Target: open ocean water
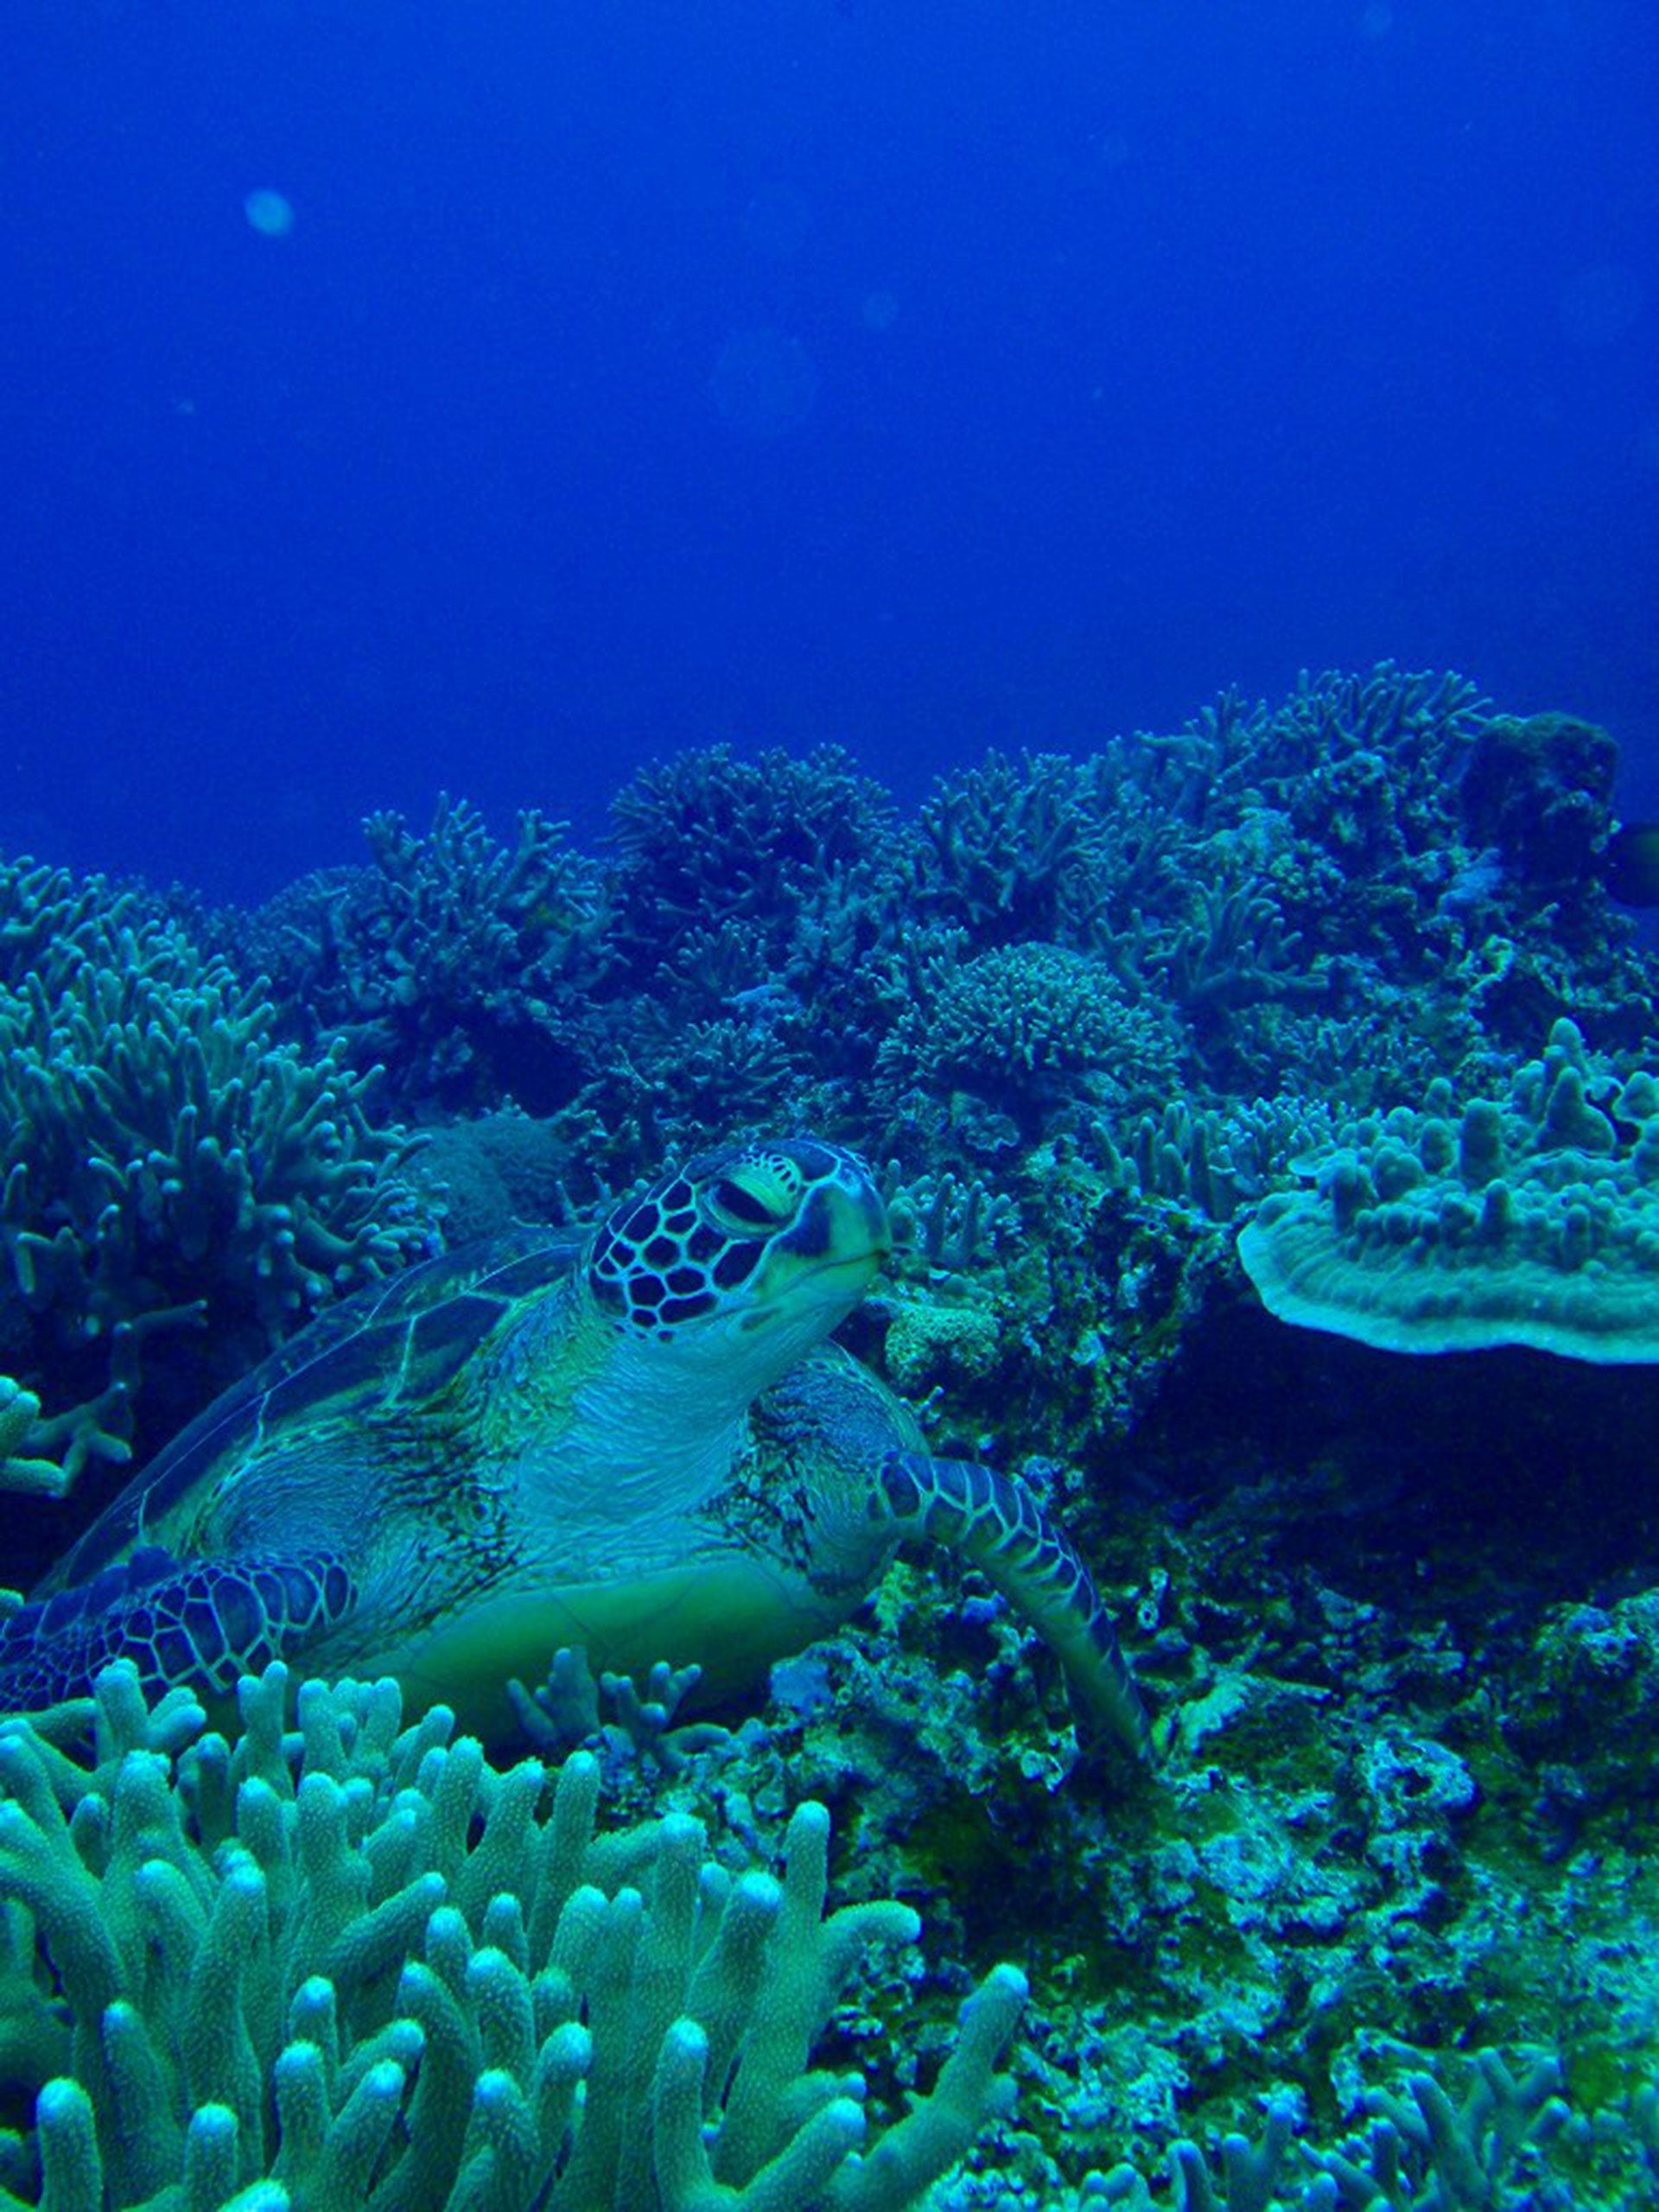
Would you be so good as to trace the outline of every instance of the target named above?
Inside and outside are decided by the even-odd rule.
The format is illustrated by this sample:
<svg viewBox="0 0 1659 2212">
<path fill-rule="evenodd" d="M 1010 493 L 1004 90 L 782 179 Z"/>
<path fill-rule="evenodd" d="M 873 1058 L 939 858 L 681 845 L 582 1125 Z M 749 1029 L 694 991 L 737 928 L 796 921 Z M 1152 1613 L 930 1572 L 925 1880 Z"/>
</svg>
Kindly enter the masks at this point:
<svg viewBox="0 0 1659 2212">
<path fill-rule="evenodd" d="M 528 803 L 591 823 L 628 767 L 689 744 L 842 742 L 905 788 L 993 743 L 1084 747 L 1118 730 L 1171 728 L 1225 686 L 1277 696 L 1303 667 L 1456 666 L 1514 710 L 1570 709 L 1615 730 L 1640 804 L 1659 802 L 1654 105 L 1659 29 L 1640 1 L 1173 0 L 1160 6 L 717 0 L 715 5 L 76 0 L 10 10 L 0 101 L 0 422 L 3 422 L 0 817 L 13 843 L 240 892 L 356 855 L 359 818 L 385 804 L 423 818 L 445 787 L 503 818 Z"/>
</svg>

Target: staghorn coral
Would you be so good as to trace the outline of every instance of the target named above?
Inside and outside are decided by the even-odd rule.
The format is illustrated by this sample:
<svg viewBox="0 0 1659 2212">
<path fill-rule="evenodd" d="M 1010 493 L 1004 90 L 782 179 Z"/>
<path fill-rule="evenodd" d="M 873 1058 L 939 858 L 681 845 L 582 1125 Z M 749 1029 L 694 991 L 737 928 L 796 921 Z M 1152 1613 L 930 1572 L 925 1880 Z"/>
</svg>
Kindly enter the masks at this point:
<svg viewBox="0 0 1659 2212">
<path fill-rule="evenodd" d="M 125 1669 L 101 1677 L 95 1704 L 55 1718 L 96 1732 L 90 1771 L 54 1748 L 50 1721 L 0 1728 L 0 2062 L 9 2089 L 35 2093 L 34 2129 L 3 2142 L 4 2198 L 83 2211 L 221 2204 L 240 2188 L 272 2212 L 599 2212 L 599 2208 L 889 2212 L 911 2203 L 967 2149 L 995 2093 L 995 2067 L 1025 1999 L 1023 1976 L 999 1967 L 963 2005 L 959 2039 L 931 2091 L 869 2145 L 860 2079 L 809 2070 L 811 2049 L 868 1948 L 913 1942 L 918 1917 L 900 1904 L 852 1904 L 824 1917 L 828 1816 L 809 1802 L 789 1820 L 781 1880 L 709 1864 L 700 1822 L 673 1815 L 620 1834 L 595 1833 L 598 1763 L 577 1752 L 550 1778 L 538 1759 L 499 1771 L 436 1710 L 405 1730 L 395 1685 L 304 1687 L 296 1738 L 283 1732 L 284 1670 L 242 1683 L 238 1738 L 201 1733 L 202 1714 L 177 1693 L 148 1714 Z"/>
<path fill-rule="evenodd" d="M 1235 826 L 1260 807 L 1281 808 L 1300 826 L 1352 856 L 1379 859 L 1385 845 L 1417 851 L 1444 837 L 1456 823 L 1458 779 L 1491 706 L 1476 685 L 1456 673 L 1414 672 L 1384 661 L 1366 673 L 1302 671 L 1293 693 L 1274 709 L 1230 690 L 1172 738 L 1151 741 L 1164 760 L 1164 785 L 1177 810 L 1201 831 Z"/>
<path fill-rule="evenodd" d="M 569 1099 L 588 1066 L 579 987 L 592 981 L 599 872 L 565 843 L 564 826 L 532 810 L 519 813 L 513 844 L 498 843 L 475 808 L 442 795 L 427 833 L 416 836 L 396 813 L 373 814 L 364 823 L 373 866 L 305 878 L 245 924 L 239 949 L 243 968 L 268 976 L 290 1027 L 308 1043 L 343 1039 L 353 1066 L 384 1063 L 396 1097 L 406 1107 L 496 1106 L 509 1094 L 529 1110 L 545 1112 Z"/>
<path fill-rule="evenodd" d="M 1063 755 L 1022 753 L 1017 758 L 992 751 L 979 766 L 940 776 L 921 809 L 911 869 L 911 894 L 915 906 L 930 919 L 963 928 L 977 947 L 1033 939 L 1065 940 L 1068 919 L 1089 904 L 1089 888 L 1110 848 L 1104 822 L 1090 807 L 1088 773 Z"/>
<path fill-rule="evenodd" d="M 847 970 L 885 930 L 896 862 L 892 801 L 838 747 L 822 746 L 799 760 L 776 747 L 747 758 L 716 745 L 684 751 L 638 771 L 613 801 L 607 944 L 634 983 L 651 983 L 662 970 L 680 989 L 725 997 L 750 988 L 779 983 L 800 989 L 809 981 Z"/>
<path fill-rule="evenodd" d="M 10 917 L 0 964 L 0 1241 L 8 1277 L 0 1304 L 9 1364 L 53 1417 L 31 1448 L 59 1456 L 71 1478 L 87 1456 L 124 1458 L 136 1433 L 141 1349 L 178 1330 L 192 1332 L 188 1375 L 172 1370 L 163 1419 L 177 1421 L 331 1300 L 394 1268 L 425 1239 L 425 1217 L 396 1174 L 401 1141 L 373 1126 L 367 1109 L 368 1078 L 353 1074 L 336 1052 L 312 1062 L 276 1039 L 271 1005 L 136 897 L 24 862 L 10 867 L 0 894 Z"/>
</svg>

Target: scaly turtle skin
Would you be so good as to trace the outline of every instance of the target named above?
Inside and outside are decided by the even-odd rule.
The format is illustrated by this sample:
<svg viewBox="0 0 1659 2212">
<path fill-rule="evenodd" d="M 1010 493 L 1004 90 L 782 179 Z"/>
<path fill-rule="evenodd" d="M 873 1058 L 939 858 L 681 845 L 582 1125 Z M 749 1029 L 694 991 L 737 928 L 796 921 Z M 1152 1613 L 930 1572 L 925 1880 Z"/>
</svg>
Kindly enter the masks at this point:
<svg viewBox="0 0 1659 2212">
<path fill-rule="evenodd" d="M 942 1541 L 970 1556 L 1058 1650 L 1085 1718 L 1145 1751 L 1147 1725 L 1107 1617 L 1082 1562 L 1020 1484 L 974 1465 L 930 1459 L 912 1415 L 874 1376 L 825 1338 L 861 1299 L 890 1247 L 883 1204 L 862 1165 L 839 1147 L 803 1138 L 728 1147 L 701 1156 L 615 1210 L 584 1248 L 528 1231 L 423 1264 L 329 1312 L 207 1410 L 123 1492 L 0 1633 L 0 1707 L 32 1708 L 82 1694 L 113 1657 L 133 1659 L 149 1691 L 186 1682 L 213 1701 L 276 1656 L 306 1675 L 397 1675 L 410 1710 L 442 1701 L 486 1738 L 510 1732 L 509 1678 L 540 1679 L 561 1644 L 619 1674 L 697 1662 L 705 1699 L 737 1689 L 849 1617 L 905 1539 Z"/>
</svg>

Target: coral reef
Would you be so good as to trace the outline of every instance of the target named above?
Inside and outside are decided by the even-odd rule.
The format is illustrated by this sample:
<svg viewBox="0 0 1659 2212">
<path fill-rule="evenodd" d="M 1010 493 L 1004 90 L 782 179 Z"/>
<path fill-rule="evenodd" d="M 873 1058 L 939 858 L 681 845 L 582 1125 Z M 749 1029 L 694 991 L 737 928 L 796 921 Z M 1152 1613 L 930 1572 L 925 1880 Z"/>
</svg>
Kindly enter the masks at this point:
<svg viewBox="0 0 1659 2212">
<path fill-rule="evenodd" d="M 1106 963 L 1052 944 L 1027 942 L 992 950 L 944 971 L 889 1032 L 876 1056 L 878 1080 L 900 1070 L 903 1080 L 931 1087 L 960 1084 L 998 1102 L 1034 1134 L 1049 1104 L 1095 1096 L 1145 1099 L 1173 1079 L 1179 1052 L 1167 1019 L 1154 1003 L 1134 1000 Z M 1084 1077 L 1098 1077 L 1099 1085 L 1079 1083 Z"/>
<path fill-rule="evenodd" d="M 510 1096 L 531 1112 L 545 1112 L 572 1097 L 589 1065 L 583 1048 L 579 985 L 590 980 L 598 872 L 565 843 L 564 827 L 532 810 L 520 814 L 512 845 L 498 843 L 474 808 L 441 797 L 428 833 L 418 836 L 394 813 L 374 814 L 364 824 L 372 866 L 302 879 L 235 931 L 243 972 L 264 976 L 307 1046 L 341 1042 L 353 1066 L 384 1065 L 404 1111 L 490 1107 Z"/>
<path fill-rule="evenodd" d="M 800 760 L 776 748 L 743 758 L 724 745 L 687 750 L 636 772 L 613 801 L 608 941 L 627 972 L 640 984 L 670 978 L 676 988 L 729 999 L 751 988 L 799 988 L 817 972 L 850 962 L 880 927 L 880 900 L 895 869 L 893 810 L 880 787 L 860 774 L 839 747 L 821 747 Z"/>
<path fill-rule="evenodd" d="M 1593 2164 L 1615 2164 L 1624 2184 L 1639 2187 L 1645 2170 L 1646 2110 L 1620 2119 L 1611 2139 L 1592 2145 L 1590 2127 L 1562 2096 L 1560 2068 L 1547 2056 L 1534 2060 L 1518 2079 L 1500 2052 L 1485 2049 L 1476 2054 L 1466 2093 L 1456 2103 L 1431 2070 L 1409 2070 L 1401 2089 L 1365 2088 L 1357 2107 L 1370 2124 L 1332 2149 L 1299 2139 L 1294 2106 L 1287 2099 L 1269 2099 L 1260 2142 L 1230 2132 L 1221 2145 L 1219 2192 L 1199 2145 L 1184 2139 L 1172 2147 L 1170 2167 L 1178 2203 L 1188 2212 L 1335 2212 L 1339 2204 L 1382 2212 L 1520 2212 L 1541 2203 L 1571 2204 L 1573 2177 Z M 1154 2212 L 1154 2199 L 1140 2171 L 1124 2164 L 1107 2174 L 1080 2201 L 1119 2205 L 1128 2212 Z M 1306 2178 L 1299 2182 L 1285 2167 L 1294 2148 Z"/>
<path fill-rule="evenodd" d="M 618 798 L 608 849 L 589 861 L 537 815 L 503 846 L 457 804 L 423 837 L 378 822 L 369 868 L 304 884 L 250 919 L 17 868 L 0 906 L 7 1083 L 48 1050 L 36 1004 L 86 1007 L 112 1067 L 156 1029 L 225 1092 L 261 1201 L 269 1124 L 245 1122 L 268 1057 L 330 1095 L 301 1131 L 340 1127 L 365 1265 L 394 1263 L 372 1230 L 467 1236 L 526 1218 L 581 1224 L 669 1155 L 763 1122 L 816 1126 L 880 1162 L 901 1232 L 888 1283 L 847 1325 L 850 1346 L 908 1392 L 931 1448 L 1014 1471 L 1096 1567 L 1155 1709 L 1158 1779 L 1133 1794 L 1076 1743 L 1054 1659 L 971 1565 L 899 1563 L 848 1630 L 775 1671 L 771 1698 L 682 1723 L 672 1674 L 638 1683 L 524 1696 L 526 1736 L 546 1748 L 598 1726 L 607 1791 L 645 1826 L 695 1817 L 734 1894 L 805 1797 L 829 1807 L 840 1894 L 924 1908 L 937 1971 L 915 1992 L 911 1953 L 828 2020 L 824 2065 L 867 2075 L 868 2110 L 887 2119 L 944 2064 L 952 1995 L 1013 1955 L 1033 1986 L 1007 2063 L 1020 2092 L 934 2203 L 1049 2212 L 1096 2202 L 1279 2209 L 1634 2205 L 1659 2188 L 1659 2010 L 1652 1996 L 1655 1561 L 1649 1440 L 1659 1422 L 1650 1186 L 1659 1148 L 1659 963 L 1607 892 L 1616 747 L 1567 715 L 1505 716 L 1464 678 L 1382 667 L 1306 676 L 1277 703 L 1226 694 L 1177 731 L 1121 737 L 1083 755 L 995 753 L 944 773 L 908 822 L 842 755 L 696 750 L 642 772 Z M 130 1325 L 81 1332 L 87 1284 L 12 1235 L 38 1301 L 0 1300 L 0 1448 L 20 1489 L 52 1492 L 71 1454 L 176 1403 L 175 1346 L 245 1360 L 270 1326 L 232 1279 L 245 1243 L 184 1258 L 173 1169 L 149 1181 L 124 1141 L 119 1168 L 159 1211 L 154 1240 L 119 1249 L 143 1287 Z M 81 1192 L 79 1089 L 30 1093 L 79 1249 L 97 1259 L 102 1168 Z M 25 1998 L 4 2034 L 63 2044 L 67 2016 Z M 69 2092 L 48 2109 L 67 2164 L 88 2131 Z M 319 1213 L 330 1187 L 304 1144 L 281 1155 Z M 401 1166 L 378 1102 L 430 1134 Z M 205 1338 L 176 1310 L 214 1297 L 235 1325 Z M 413 2142 L 419 2066 L 384 2139 Z M 391 1857 L 397 1807 L 351 1831 Z M 132 969 L 155 971 L 156 1006 L 124 1013 Z M 73 1530 L 79 1499 L 16 1508 Z M 1394 1358 L 1378 1348 L 1484 1347 L 1452 1359 Z M 168 2177 L 225 2156 L 211 2128 Z M 478 2148 L 463 2098 L 448 2157 Z M 15 1195 L 44 1189 L 33 1153 Z M 219 1032 L 256 1039 L 244 1067 Z"/>
<path fill-rule="evenodd" d="M 1523 720 L 1498 715 L 1485 724 L 1473 747 L 1460 787 L 1460 812 L 1470 843 L 1495 850 L 1501 862 L 1554 905 L 1557 925 L 1588 933 L 1599 918 L 1585 899 L 1613 830 L 1612 804 L 1618 764 L 1618 746 L 1606 730 L 1563 715 L 1543 715 Z"/>
<path fill-rule="evenodd" d="M 1357 1112 L 1441 1071 L 1459 1079 L 1492 1050 L 1522 1051 L 1565 1014 L 1603 1046 L 1636 1047 L 1650 1026 L 1643 963 L 1603 886 L 1610 738 L 1567 717 L 1501 718 L 1465 679 L 1380 668 L 1308 677 L 1277 707 L 1226 694 L 1175 734 L 1117 739 L 1085 758 L 998 754 L 942 776 L 912 823 L 842 753 L 694 748 L 638 772 L 616 797 L 609 853 L 588 861 L 539 814 L 522 817 L 516 846 L 497 845 L 471 809 L 444 801 L 424 838 L 388 817 L 370 822 L 373 865 L 301 883 L 235 931 L 243 975 L 267 974 L 291 1034 L 310 1044 L 346 1037 L 356 1066 L 385 1061 L 393 1103 L 407 1116 L 518 1106 L 607 1131 L 622 1183 L 664 1152 L 774 1118 L 785 1102 L 882 1158 L 901 1154 L 913 1096 L 949 1082 L 982 1110 L 1013 1112 L 1028 1135 L 1054 1134 L 1090 1093 L 1048 1077 L 1112 1065 L 1115 1110 L 1138 1114 L 1176 1091 L 1196 1113 L 1309 1084 Z M 1029 960 L 1032 1005 L 1009 1012 Z"/>
</svg>

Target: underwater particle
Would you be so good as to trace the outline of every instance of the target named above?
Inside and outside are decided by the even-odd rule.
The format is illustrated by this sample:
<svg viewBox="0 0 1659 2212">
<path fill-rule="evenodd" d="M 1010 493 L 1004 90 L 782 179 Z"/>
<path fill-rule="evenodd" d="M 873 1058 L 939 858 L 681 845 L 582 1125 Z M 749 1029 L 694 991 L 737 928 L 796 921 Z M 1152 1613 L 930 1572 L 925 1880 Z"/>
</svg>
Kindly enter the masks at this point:
<svg viewBox="0 0 1659 2212">
<path fill-rule="evenodd" d="M 1394 25 L 1394 10 L 1388 0 L 1370 0 L 1363 10 L 1360 20 L 1361 35 L 1367 39 L 1376 40 L 1387 35 Z"/>
<path fill-rule="evenodd" d="M 734 429 L 758 439 L 774 439 L 799 427 L 808 417 L 817 399 L 819 380 L 816 366 L 799 340 L 772 325 L 738 329 L 727 335 L 709 379 L 709 391 L 721 418 Z"/>
<path fill-rule="evenodd" d="M 861 315 L 865 327 L 872 332 L 885 333 L 893 327 L 899 316 L 900 302 L 893 293 L 884 289 L 875 289 L 866 294 L 861 303 Z"/>
<path fill-rule="evenodd" d="M 288 235 L 294 226 L 295 213 L 292 204 L 282 192 L 268 187 L 257 188 L 248 193 L 243 203 L 245 215 L 251 227 L 263 237 L 277 238 Z"/>
<path fill-rule="evenodd" d="M 1622 904 L 1643 907 L 1659 906 L 1659 824 L 1650 822 L 1622 823 L 1608 840 L 1603 860 L 1603 882 L 1610 896 Z"/>
</svg>

